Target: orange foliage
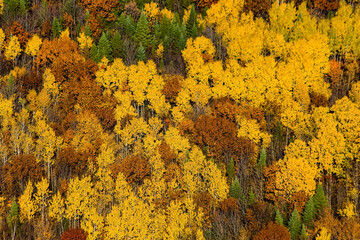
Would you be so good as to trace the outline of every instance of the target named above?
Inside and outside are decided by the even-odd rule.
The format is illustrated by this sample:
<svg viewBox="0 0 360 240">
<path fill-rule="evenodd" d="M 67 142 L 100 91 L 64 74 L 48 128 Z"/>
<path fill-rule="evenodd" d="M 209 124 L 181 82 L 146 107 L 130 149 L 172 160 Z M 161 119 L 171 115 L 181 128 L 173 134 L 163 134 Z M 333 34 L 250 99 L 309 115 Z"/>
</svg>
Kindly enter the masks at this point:
<svg viewBox="0 0 360 240">
<path fill-rule="evenodd" d="M 11 194 L 17 195 L 21 193 L 29 180 L 33 182 L 39 181 L 44 176 L 44 172 L 42 167 L 36 160 L 35 156 L 31 154 L 21 154 L 14 157 L 12 161 L 7 162 L 1 169 L 3 179 L 1 185 L 2 191 Z"/>
<path fill-rule="evenodd" d="M 209 7 L 214 4 L 218 2 L 218 0 L 194 0 L 194 1 L 199 8 Z"/>
<path fill-rule="evenodd" d="M 76 152 L 73 147 L 67 147 L 62 149 L 59 152 L 59 157 L 56 159 L 57 163 L 55 166 L 55 174 L 65 176 L 70 173 L 75 174 L 80 174 L 84 172 L 87 168 L 88 164 L 88 158 L 92 155 L 89 153 Z"/>
<path fill-rule="evenodd" d="M 14 21 L 10 27 L 6 29 L 6 31 L 5 32 L 7 36 L 13 35 L 18 37 L 19 42 L 21 47 L 24 48 L 30 36 L 30 34 L 24 30 L 22 26 L 21 26 L 19 22 L 15 21 Z"/>
<path fill-rule="evenodd" d="M 61 239 L 62 240 L 86 240 L 87 236 L 87 235 L 83 229 L 79 228 L 74 228 L 76 229 L 69 229 L 62 234 Z"/>
<path fill-rule="evenodd" d="M 239 213 L 239 207 L 238 202 L 235 198 L 231 197 L 230 198 L 224 199 L 224 200 L 220 202 L 218 207 L 221 211 L 226 212 L 232 212 Z"/>
<path fill-rule="evenodd" d="M 96 17 L 96 15 L 92 14 L 90 14 L 90 16 L 88 20 L 88 24 L 90 28 L 92 35 L 95 39 L 99 39 L 102 31 L 101 30 L 101 23 Z"/>
<path fill-rule="evenodd" d="M 127 181 L 131 184 L 141 184 L 145 178 L 146 178 L 150 177 L 151 169 L 150 171 L 150 166 L 147 160 L 138 156 L 131 156 L 123 159 L 120 165 L 120 170 L 124 175 Z"/>
<path fill-rule="evenodd" d="M 162 159 L 166 165 L 170 164 L 170 163 L 175 161 L 177 157 L 177 155 L 169 146 L 164 140 L 158 147 L 159 151 L 160 154 Z"/>
<path fill-rule="evenodd" d="M 325 107 L 329 105 L 328 98 L 325 96 L 321 94 L 314 92 L 312 93 L 311 93 L 310 97 L 311 105 L 317 107 L 321 107 L 319 106 Z"/>
<path fill-rule="evenodd" d="M 269 10 L 271 5 L 271 1 L 269 0 L 245 0 L 244 8 L 245 12 L 247 12 L 252 11 L 254 14 L 254 16 L 265 16 L 265 15 Z"/>
<path fill-rule="evenodd" d="M 201 116 L 195 123 L 194 137 L 196 142 L 201 145 L 209 147 L 208 151 L 208 155 L 216 157 L 218 159 L 229 161 L 232 156 L 237 162 L 240 157 L 250 159 L 255 150 L 254 146 L 249 139 L 245 138 L 237 138 L 237 131 L 235 123 L 230 121 L 226 119 L 215 116 Z"/>
<path fill-rule="evenodd" d="M 44 20 L 41 27 L 41 33 L 40 33 L 43 38 L 48 38 L 50 37 L 51 29 L 51 24 L 49 20 Z"/>
<path fill-rule="evenodd" d="M 101 17 L 102 18 L 110 22 L 112 22 L 116 20 L 116 16 L 113 12 L 115 8 L 116 9 L 118 5 L 118 1 L 116 0 L 80 0 L 80 4 L 83 8 L 88 10 L 92 15 Z"/>
<path fill-rule="evenodd" d="M 334 85 L 336 85 L 340 80 L 340 79 L 342 72 L 340 64 L 341 63 L 335 60 L 330 60 L 330 70 L 329 75 L 331 80 L 331 84 Z"/>
<path fill-rule="evenodd" d="M 276 174 L 279 170 L 279 166 L 275 163 L 274 163 L 269 166 L 264 168 L 263 172 L 265 181 L 265 194 L 264 198 L 270 201 L 275 202 L 276 202 Z"/>
<path fill-rule="evenodd" d="M 338 9 L 339 7 L 339 1 L 337 0 L 314 0 L 313 3 L 314 8 L 318 10 L 325 11 L 333 11 Z"/>
<path fill-rule="evenodd" d="M 27 71 L 25 75 L 20 78 L 20 80 L 21 84 L 18 87 L 18 89 L 20 97 L 25 98 L 25 97 L 31 89 L 32 89 L 38 92 L 41 90 L 42 86 L 42 76 L 39 72 L 34 70 L 29 70 L 31 71 Z"/>
<path fill-rule="evenodd" d="M 290 205 L 289 209 L 289 213 L 291 213 L 295 207 L 300 215 L 304 209 L 306 203 L 308 199 L 308 197 L 305 192 L 301 191 L 302 192 L 297 192 L 292 195 L 290 199 L 289 205 Z"/>
<path fill-rule="evenodd" d="M 279 225 L 272 222 L 271 222 L 268 224 L 259 231 L 253 238 L 253 240 L 290 240 L 291 237 L 289 232 L 287 228 L 284 226 Z"/>
<path fill-rule="evenodd" d="M 164 81 L 165 79 L 165 84 L 163 89 L 162 92 L 164 94 L 167 101 L 175 103 L 175 100 L 178 94 L 181 90 L 181 84 L 183 80 L 183 77 L 179 75 L 166 75 Z"/>
</svg>

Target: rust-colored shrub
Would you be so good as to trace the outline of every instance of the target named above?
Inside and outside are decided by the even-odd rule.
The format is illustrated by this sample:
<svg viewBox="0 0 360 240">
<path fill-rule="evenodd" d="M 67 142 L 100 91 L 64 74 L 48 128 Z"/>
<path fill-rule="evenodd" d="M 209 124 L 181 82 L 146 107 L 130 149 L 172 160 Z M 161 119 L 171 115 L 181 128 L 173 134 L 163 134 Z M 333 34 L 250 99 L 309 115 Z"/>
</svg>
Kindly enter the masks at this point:
<svg viewBox="0 0 360 240">
<path fill-rule="evenodd" d="M 284 226 L 279 225 L 272 222 L 271 222 L 268 224 L 259 231 L 253 238 L 253 240 L 290 240 L 291 237 L 289 232 L 287 228 Z"/>
<path fill-rule="evenodd" d="M 83 229 L 79 228 L 74 228 L 76 229 L 69 229 L 62 234 L 61 239 L 62 240 L 86 240 L 87 236 L 87 235 Z"/>
<path fill-rule="evenodd" d="M 151 169 L 150 171 L 150 166 L 147 160 L 138 156 L 131 156 L 123 159 L 120 165 L 120 170 L 124 175 L 127 181 L 131 184 L 141 184 L 145 178 L 146 178 L 150 177 Z"/>
</svg>

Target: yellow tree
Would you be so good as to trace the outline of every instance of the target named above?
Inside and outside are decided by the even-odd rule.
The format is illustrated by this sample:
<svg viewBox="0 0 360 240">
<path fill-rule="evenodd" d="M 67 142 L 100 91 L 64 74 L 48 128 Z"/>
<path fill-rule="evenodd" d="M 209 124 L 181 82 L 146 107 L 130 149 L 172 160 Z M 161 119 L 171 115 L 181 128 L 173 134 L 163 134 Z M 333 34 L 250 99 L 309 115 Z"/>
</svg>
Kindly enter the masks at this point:
<svg viewBox="0 0 360 240">
<path fill-rule="evenodd" d="M 40 207 L 38 207 L 41 211 L 42 221 L 44 221 L 45 215 L 45 209 L 48 205 L 48 200 L 49 196 L 51 193 L 48 188 L 49 187 L 49 183 L 47 179 L 45 178 L 43 178 L 40 182 L 36 183 L 35 186 L 37 190 L 35 194 L 35 200 L 36 204 Z"/>
<path fill-rule="evenodd" d="M 188 139 L 180 135 L 180 131 L 177 128 L 173 127 L 169 127 L 169 128 L 166 132 L 164 139 L 171 149 L 177 153 L 180 157 L 181 158 L 185 157 L 186 152 L 190 149 L 190 144 Z"/>
<path fill-rule="evenodd" d="M 276 181 L 277 195 L 288 199 L 293 193 L 302 191 L 309 196 L 313 194 L 317 185 L 315 180 L 319 175 L 316 164 L 309 161 L 310 157 L 310 148 L 306 144 L 306 143 L 300 140 L 295 140 L 295 142 L 286 147 L 284 159 L 278 161 L 279 170 L 276 174 Z"/>
<path fill-rule="evenodd" d="M 61 196 L 60 192 L 58 191 L 57 193 L 53 195 L 50 201 L 49 206 L 49 217 L 59 222 L 64 218 L 65 206 L 64 200 Z"/>
<path fill-rule="evenodd" d="M 34 215 L 38 210 L 38 206 L 36 203 L 36 202 L 33 197 L 33 183 L 30 181 L 29 181 L 23 193 L 19 198 L 20 216 L 21 223 L 22 222 L 30 221 L 33 219 Z"/>
<path fill-rule="evenodd" d="M 12 36 L 7 46 L 6 46 L 4 54 L 7 60 L 9 60 L 14 61 L 19 54 L 20 54 L 22 50 L 21 50 L 19 41 L 17 36 Z"/>
<path fill-rule="evenodd" d="M 36 34 L 34 34 L 28 42 L 25 51 L 25 53 L 31 56 L 35 57 L 37 54 L 37 53 L 39 50 L 42 43 L 42 41 L 40 37 Z"/>
<path fill-rule="evenodd" d="M 5 39 L 5 35 L 1 27 L 0 29 L 0 52 L 3 48 L 4 41 Z"/>
<path fill-rule="evenodd" d="M 78 39 L 80 49 L 84 51 L 86 49 L 88 49 L 92 47 L 93 43 L 93 41 L 91 37 L 86 35 L 84 32 L 81 32 L 77 38 L 77 41 Z"/>
</svg>

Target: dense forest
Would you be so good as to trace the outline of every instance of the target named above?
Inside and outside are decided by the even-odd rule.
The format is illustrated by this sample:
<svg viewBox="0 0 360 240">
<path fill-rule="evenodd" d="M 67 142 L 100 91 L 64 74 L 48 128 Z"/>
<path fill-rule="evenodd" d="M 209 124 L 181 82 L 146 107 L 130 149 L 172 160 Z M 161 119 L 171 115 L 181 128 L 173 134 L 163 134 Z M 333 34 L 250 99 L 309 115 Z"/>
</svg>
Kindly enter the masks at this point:
<svg viewBox="0 0 360 240">
<path fill-rule="evenodd" d="M 76 239 L 172 239 L 335 240 L 360 239 L 360 162 L 360 7 L 357 0 L 294 0 L 70 0 L 0 0 L 0 238 L 5 239 L 67 240 Z"/>
</svg>

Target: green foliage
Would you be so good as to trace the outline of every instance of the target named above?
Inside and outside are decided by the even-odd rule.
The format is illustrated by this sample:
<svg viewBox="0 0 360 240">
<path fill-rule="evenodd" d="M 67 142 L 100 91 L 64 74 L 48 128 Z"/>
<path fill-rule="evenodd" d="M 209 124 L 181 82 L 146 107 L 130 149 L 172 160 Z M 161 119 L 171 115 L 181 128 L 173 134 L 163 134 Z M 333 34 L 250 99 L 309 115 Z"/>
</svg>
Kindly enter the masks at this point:
<svg viewBox="0 0 360 240">
<path fill-rule="evenodd" d="M 232 183 L 230 187 L 229 195 L 234 198 L 238 200 L 241 195 L 241 189 L 240 184 L 238 178 L 235 178 L 232 182 Z"/>
<path fill-rule="evenodd" d="M 132 17 L 128 15 L 125 20 L 124 25 L 124 31 L 125 33 L 128 37 L 133 36 L 134 32 L 135 34 L 136 26 Z"/>
<path fill-rule="evenodd" d="M 149 46 L 151 43 L 151 36 L 149 28 L 149 23 L 146 16 L 144 12 L 142 12 L 136 26 L 136 30 L 135 32 L 134 39 L 145 48 L 149 47 Z"/>
<path fill-rule="evenodd" d="M 282 225 L 282 226 L 284 225 L 284 221 L 281 213 L 278 208 L 277 210 L 276 208 L 276 213 L 275 220 L 278 225 Z"/>
<path fill-rule="evenodd" d="M 14 197 L 10 210 L 9 214 L 8 215 L 6 221 L 10 229 L 12 229 L 14 225 L 16 225 L 19 221 L 19 207 L 16 201 L 15 197 Z"/>
<path fill-rule="evenodd" d="M 227 167 L 227 175 L 229 179 L 229 180 L 233 180 L 234 178 L 235 173 L 234 172 L 234 168 L 235 164 L 233 158 L 232 159 L 231 157 L 230 162 Z"/>
<path fill-rule="evenodd" d="M 90 28 L 88 24 L 86 24 L 85 27 L 84 32 L 86 36 L 91 36 L 92 33 Z"/>
<path fill-rule="evenodd" d="M 136 55 L 137 60 L 140 61 L 145 61 L 146 59 L 146 53 L 144 48 L 140 42 L 140 45 L 137 50 Z"/>
<path fill-rule="evenodd" d="M 93 44 L 91 48 L 90 49 L 90 58 L 95 62 L 100 62 L 101 59 L 99 53 L 98 49 L 96 45 L 97 44 Z"/>
<path fill-rule="evenodd" d="M 300 233 L 301 228 L 302 224 L 300 218 L 300 216 L 296 208 L 294 208 L 294 209 L 289 220 L 289 225 L 291 236 L 291 240 L 296 240 Z"/>
<path fill-rule="evenodd" d="M 327 199 L 326 197 L 321 183 L 319 183 L 316 188 L 315 193 L 313 197 L 313 201 L 314 203 L 316 216 L 321 215 L 322 212 L 325 206 L 327 206 Z"/>
<path fill-rule="evenodd" d="M 61 30 L 61 25 L 58 18 L 56 17 L 55 16 L 52 23 L 51 34 L 52 39 L 59 37 Z"/>
<path fill-rule="evenodd" d="M 102 34 L 99 40 L 98 48 L 98 52 L 100 60 L 105 56 L 109 61 L 111 61 L 113 60 L 112 51 L 111 45 L 106 33 L 102 33 Z"/>
<path fill-rule="evenodd" d="M 111 44 L 113 53 L 113 57 L 115 58 L 119 58 L 124 56 L 123 51 L 123 42 L 121 38 L 119 31 L 116 31 L 112 39 Z"/>
<path fill-rule="evenodd" d="M 307 240 L 308 238 L 305 225 L 303 224 L 302 223 L 301 232 L 300 230 L 300 235 L 299 239 L 303 240 Z"/>
<path fill-rule="evenodd" d="M 316 211 L 315 212 L 315 207 L 314 202 L 312 196 L 307 202 L 305 206 L 305 208 L 303 212 L 303 221 L 306 226 L 310 228 L 311 226 L 312 228 L 312 221 L 314 220 Z"/>
<path fill-rule="evenodd" d="M 189 37 L 193 37 L 193 34 L 196 32 L 197 32 L 197 27 L 196 14 L 195 7 L 193 4 L 192 7 L 190 11 L 190 15 L 188 21 L 186 23 L 186 28 L 187 36 Z M 196 29 L 196 31 L 195 30 L 193 29 Z"/>
<path fill-rule="evenodd" d="M 257 166 L 261 171 L 265 166 L 266 168 L 266 152 L 264 148 L 261 149 L 263 150 L 261 150 L 257 165 Z"/>
<path fill-rule="evenodd" d="M 28 8 L 28 4 L 27 0 L 19 0 L 19 11 L 23 14 L 27 12 Z"/>
<path fill-rule="evenodd" d="M 248 194 L 248 205 L 250 206 L 254 204 L 255 202 L 255 195 L 251 186 L 249 193 Z"/>
</svg>

